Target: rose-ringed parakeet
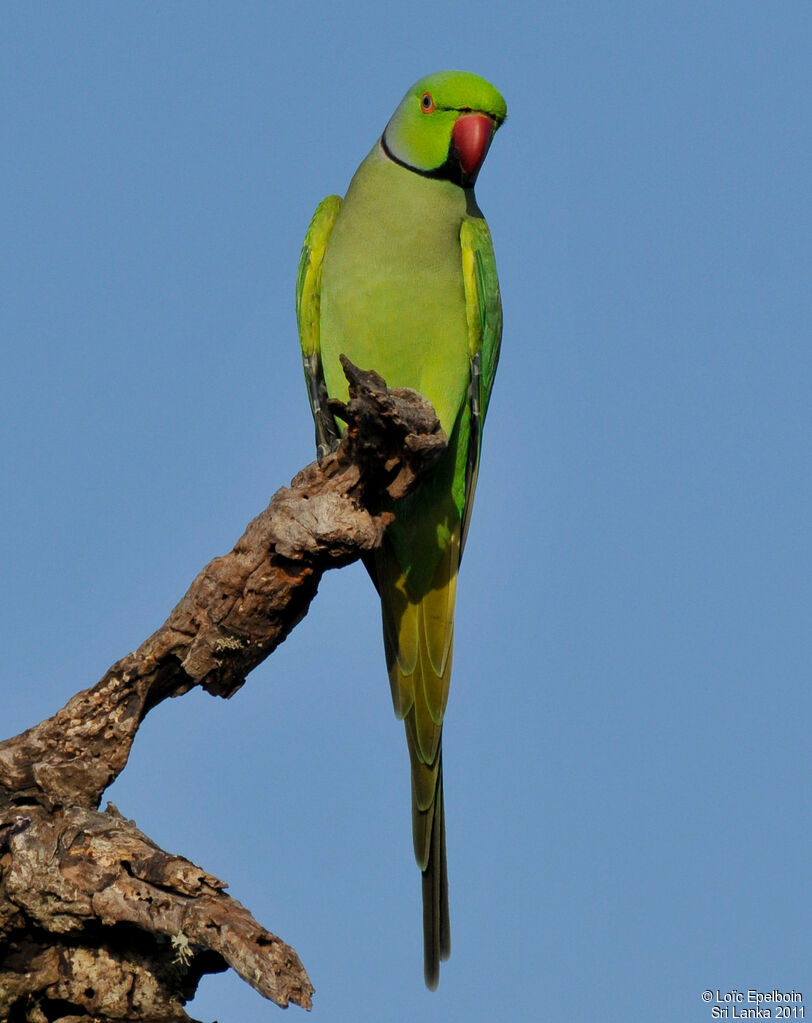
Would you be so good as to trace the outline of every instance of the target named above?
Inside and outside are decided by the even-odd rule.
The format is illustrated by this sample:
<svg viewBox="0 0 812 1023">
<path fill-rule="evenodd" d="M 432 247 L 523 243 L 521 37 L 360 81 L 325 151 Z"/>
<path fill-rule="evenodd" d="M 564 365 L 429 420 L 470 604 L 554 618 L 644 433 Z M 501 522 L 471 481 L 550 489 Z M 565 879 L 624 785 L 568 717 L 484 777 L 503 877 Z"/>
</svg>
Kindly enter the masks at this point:
<svg viewBox="0 0 812 1023">
<path fill-rule="evenodd" d="M 319 204 L 306 235 L 297 278 L 297 316 L 305 370 L 320 457 L 338 443 L 339 430 L 326 405 L 326 396 L 347 399 L 347 386 L 338 355 L 380 373 L 390 386 L 415 388 L 432 402 L 449 441 L 446 453 L 419 490 L 392 506 L 396 517 L 368 568 L 380 594 L 386 657 L 395 712 L 404 721 L 411 762 L 413 841 L 423 880 L 424 973 L 428 987 L 437 987 L 440 964 L 450 953 L 441 738 L 451 670 L 456 579 L 474 496 L 483 424 L 497 364 L 502 326 L 500 297 L 490 232 L 474 197 L 473 186 L 492 139 L 507 114 L 504 99 L 490 83 L 471 73 L 451 71 L 428 75 L 411 87 L 351 182 L 344 200 L 333 194 Z"/>
</svg>

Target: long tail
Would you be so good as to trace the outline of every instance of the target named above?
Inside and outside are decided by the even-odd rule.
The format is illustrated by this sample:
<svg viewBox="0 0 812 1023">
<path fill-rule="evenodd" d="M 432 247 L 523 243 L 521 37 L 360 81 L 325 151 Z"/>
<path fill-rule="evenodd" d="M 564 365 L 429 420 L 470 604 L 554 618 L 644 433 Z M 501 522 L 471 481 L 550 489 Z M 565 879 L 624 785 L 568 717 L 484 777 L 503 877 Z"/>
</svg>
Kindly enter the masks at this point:
<svg viewBox="0 0 812 1023">
<path fill-rule="evenodd" d="M 411 765 L 412 821 L 415 858 L 422 873 L 424 960 L 425 983 L 434 990 L 439 982 L 439 963 L 450 956 L 450 933 L 442 765 L 442 725 L 451 675 L 453 639 L 453 620 L 459 552 L 459 524 L 436 564 L 430 586 L 417 599 L 411 594 L 392 550 L 385 544 L 375 561 L 381 597 L 387 662 L 396 715 L 404 720 Z"/>
<path fill-rule="evenodd" d="M 412 792 L 412 814 L 415 855 L 422 872 L 422 885 L 424 976 L 427 987 L 434 991 L 438 987 L 440 962 L 448 959 L 451 951 L 446 844 L 442 768 L 442 756 L 440 747 L 435 770 L 428 769 L 434 776 L 435 783 L 429 804 L 425 809 L 421 809 L 416 775 L 423 773 L 425 765 L 415 766 L 413 753 Z M 409 737 L 409 748 L 412 754 L 413 744 Z M 407 738 L 410 728 L 407 722 Z"/>
</svg>

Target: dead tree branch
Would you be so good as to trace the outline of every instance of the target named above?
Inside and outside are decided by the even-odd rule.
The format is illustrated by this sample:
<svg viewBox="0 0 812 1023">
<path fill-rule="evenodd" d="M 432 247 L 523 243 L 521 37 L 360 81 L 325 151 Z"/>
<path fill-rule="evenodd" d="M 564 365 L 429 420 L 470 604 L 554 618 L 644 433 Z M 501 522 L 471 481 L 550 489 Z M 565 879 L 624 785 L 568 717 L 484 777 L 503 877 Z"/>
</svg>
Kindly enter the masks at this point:
<svg viewBox="0 0 812 1023">
<path fill-rule="evenodd" d="M 392 516 L 392 500 L 405 495 L 445 450 L 445 438 L 431 406 L 413 391 L 387 388 L 382 378 L 344 362 L 351 389 L 349 404 L 332 403 L 333 411 L 348 424 L 338 450 L 301 471 L 249 525 L 231 553 L 214 559 L 202 570 L 164 624 L 135 651 L 114 664 L 96 685 L 75 695 L 55 716 L 0 744 L 0 1019 L 24 1023 L 191 1020 L 181 1007 L 193 996 L 201 975 L 231 967 L 262 994 L 282 1007 L 292 1002 L 309 1009 L 313 988 L 294 950 L 259 925 L 242 905 L 223 892 L 226 885 L 185 859 L 163 852 L 113 807 L 97 812 L 102 794 L 125 766 L 137 730 L 146 713 L 167 697 L 180 695 L 199 685 L 214 695 L 230 697 L 306 614 L 324 571 L 351 563 L 377 547 Z"/>
</svg>

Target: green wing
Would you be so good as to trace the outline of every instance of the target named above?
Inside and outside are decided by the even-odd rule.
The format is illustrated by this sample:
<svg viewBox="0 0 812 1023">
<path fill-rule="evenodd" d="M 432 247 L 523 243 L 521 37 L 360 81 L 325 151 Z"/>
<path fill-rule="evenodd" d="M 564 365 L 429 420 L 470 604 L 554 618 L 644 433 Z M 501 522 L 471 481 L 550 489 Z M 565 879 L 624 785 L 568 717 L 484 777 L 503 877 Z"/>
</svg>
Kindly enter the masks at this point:
<svg viewBox="0 0 812 1023">
<path fill-rule="evenodd" d="M 332 195 L 321 201 L 314 214 L 306 235 L 299 263 L 296 290 L 296 304 L 297 320 L 305 374 L 311 408 L 315 424 L 317 452 L 319 461 L 339 444 L 339 433 L 334 419 L 327 406 L 327 394 L 322 365 L 320 346 L 320 303 L 322 263 L 329 239 L 342 202 L 340 196 Z"/>
<path fill-rule="evenodd" d="M 465 494 L 460 553 L 464 547 L 472 509 L 480 456 L 482 432 L 498 362 L 502 331 L 502 308 L 492 240 L 487 224 L 482 217 L 463 220 L 460 234 L 471 372 L 470 391 L 471 420 L 466 469 Z"/>
</svg>

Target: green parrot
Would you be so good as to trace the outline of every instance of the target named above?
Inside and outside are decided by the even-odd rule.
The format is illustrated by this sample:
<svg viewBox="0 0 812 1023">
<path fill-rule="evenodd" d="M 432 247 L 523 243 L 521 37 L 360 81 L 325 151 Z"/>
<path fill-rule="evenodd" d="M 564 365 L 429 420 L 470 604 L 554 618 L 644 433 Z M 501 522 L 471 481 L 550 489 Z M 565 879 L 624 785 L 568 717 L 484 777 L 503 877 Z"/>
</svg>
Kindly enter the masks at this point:
<svg viewBox="0 0 812 1023">
<path fill-rule="evenodd" d="M 450 942 L 441 742 L 451 672 L 456 581 L 473 502 L 483 425 L 497 365 L 502 329 L 501 303 L 491 236 L 474 196 L 474 184 L 493 137 L 506 116 L 505 100 L 491 84 L 471 72 L 447 71 L 426 76 L 409 89 L 380 137 L 353 177 L 345 198 L 329 195 L 317 208 L 304 241 L 297 281 L 297 319 L 319 458 L 338 444 L 340 430 L 327 407 L 327 396 L 347 400 L 348 386 L 339 361 L 340 353 L 364 369 L 376 369 L 391 386 L 414 388 L 432 402 L 450 443 L 441 461 L 418 490 L 393 506 L 396 518 L 368 567 L 381 599 L 384 644 L 395 715 L 404 722 L 411 763 L 413 843 L 422 878 L 425 983 L 432 990 L 438 985 L 440 961 L 449 958 Z"/>
</svg>

